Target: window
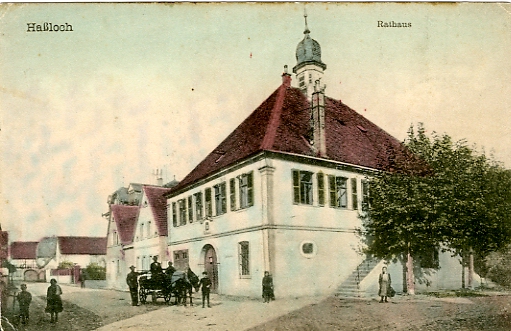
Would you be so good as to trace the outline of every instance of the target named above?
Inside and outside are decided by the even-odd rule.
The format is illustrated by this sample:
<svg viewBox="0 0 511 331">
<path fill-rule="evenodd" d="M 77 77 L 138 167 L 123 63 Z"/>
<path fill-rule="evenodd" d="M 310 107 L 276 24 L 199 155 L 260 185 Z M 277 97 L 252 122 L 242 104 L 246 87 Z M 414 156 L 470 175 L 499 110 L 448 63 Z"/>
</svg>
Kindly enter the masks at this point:
<svg viewBox="0 0 511 331">
<path fill-rule="evenodd" d="M 144 223 L 140 224 L 140 238 L 141 240 L 144 239 Z"/>
<path fill-rule="evenodd" d="M 187 215 L 186 208 L 186 204 L 185 199 L 182 199 L 178 201 L 179 207 L 179 213 L 180 221 L 180 225 L 186 225 L 186 219 Z"/>
<path fill-rule="evenodd" d="M 325 193 L 324 174 L 321 172 L 319 172 L 318 174 L 317 172 L 318 191 L 318 203 L 320 206 L 324 206 L 325 204 Z"/>
<path fill-rule="evenodd" d="M 215 205 L 216 215 L 220 215 L 226 213 L 227 210 L 226 205 L 226 183 L 224 182 L 222 183 L 214 186 L 215 196 Z"/>
<path fill-rule="evenodd" d="M 185 249 L 184 250 L 180 250 L 174 251 L 174 266 L 176 269 L 184 271 L 189 265 L 188 255 L 188 251 L 189 250 Z"/>
<path fill-rule="evenodd" d="M 235 179 L 233 178 L 229 181 L 230 199 L 230 209 L 231 211 L 235 211 L 236 209 L 236 190 Z"/>
<path fill-rule="evenodd" d="M 189 196 L 188 199 L 188 219 L 191 224 L 193 221 L 193 203 L 192 196 Z"/>
<path fill-rule="evenodd" d="M 422 268 L 431 268 L 438 269 L 439 267 L 439 255 L 438 250 L 437 248 L 433 246 L 429 246 L 424 249 L 424 251 L 418 253 L 418 259 Z"/>
<path fill-rule="evenodd" d="M 206 215 L 207 217 L 211 217 L 213 212 L 212 204 L 212 200 L 211 195 L 212 191 L 211 188 L 206 188 L 205 191 L 205 199 Z"/>
<path fill-rule="evenodd" d="M 249 276 L 250 274 L 250 267 L 249 242 L 247 241 L 241 241 L 243 242 L 239 242 L 238 246 L 239 254 L 239 266 L 240 266 L 239 270 L 240 276 Z"/>
<path fill-rule="evenodd" d="M 172 202 L 172 214 L 173 226 L 176 227 L 178 226 L 177 221 L 177 209 L 176 202 Z"/>
<path fill-rule="evenodd" d="M 240 208 L 247 208 L 253 205 L 253 172 L 249 172 L 251 173 L 243 174 L 238 177 L 239 182 L 240 200 Z"/>
<path fill-rule="evenodd" d="M 310 172 L 295 170 L 293 170 L 293 181 L 294 199 L 294 203 L 308 204 L 312 206 L 312 173 Z"/>
<path fill-rule="evenodd" d="M 357 179 L 355 178 L 351 178 L 351 184 L 352 202 L 352 209 L 354 210 L 358 210 L 358 196 Z"/>
<path fill-rule="evenodd" d="M 203 203 L 202 192 L 197 192 L 199 193 L 194 194 L 195 198 L 195 208 L 196 218 L 197 220 L 201 220 L 203 217 Z"/>
<path fill-rule="evenodd" d="M 316 244 L 313 241 L 307 240 L 300 242 L 300 254 L 305 257 L 308 258 L 313 258 L 317 253 L 317 248 Z"/>
<path fill-rule="evenodd" d="M 330 207 L 341 208 L 347 208 L 347 178 L 342 177 L 328 176 L 329 180 L 330 205 Z"/>
<path fill-rule="evenodd" d="M 151 235 L 151 221 L 148 221 L 147 226 L 147 236 L 150 237 Z"/>
</svg>

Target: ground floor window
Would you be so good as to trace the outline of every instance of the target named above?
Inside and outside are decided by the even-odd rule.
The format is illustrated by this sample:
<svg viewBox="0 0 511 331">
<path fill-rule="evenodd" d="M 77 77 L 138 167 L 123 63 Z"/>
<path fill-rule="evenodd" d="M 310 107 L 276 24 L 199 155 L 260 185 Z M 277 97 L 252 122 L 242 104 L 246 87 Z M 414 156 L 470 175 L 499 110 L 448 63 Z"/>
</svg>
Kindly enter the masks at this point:
<svg viewBox="0 0 511 331">
<path fill-rule="evenodd" d="M 250 276 L 250 259 L 249 242 L 247 241 L 241 241 L 243 242 L 239 242 L 238 246 L 239 254 L 239 272 L 240 276 Z"/>
</svg>

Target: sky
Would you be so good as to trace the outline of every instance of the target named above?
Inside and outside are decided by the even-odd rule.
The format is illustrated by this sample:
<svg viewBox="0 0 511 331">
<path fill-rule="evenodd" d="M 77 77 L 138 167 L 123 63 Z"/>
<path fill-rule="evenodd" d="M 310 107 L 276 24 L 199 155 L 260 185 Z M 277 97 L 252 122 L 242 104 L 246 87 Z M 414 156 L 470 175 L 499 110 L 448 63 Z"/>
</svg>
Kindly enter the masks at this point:
<svg viewBox="0 0 511 331">
<path fill-rule="evenodd" d="M 155 4 L 151 3 L 30 3 L 26 4 L 0 4 L 0 133 L 1 227 L 10 232 L 10 240 L 36 241 L 46 235 L 105 236 L 108 222 L 101 215 L 108 211 L 107 197 L 120 187 L 135 183 L 155 184 L 154 169 L 163 169 L 164 182 L 182 179 L 280 85 L 284 65 L 294 67 L 296 46 L 304 37 L 304 3 Z M 312 38 L 321 44 L 322 60 L 327 66 L 323 81 L 328 96 L 340 100 L 400 140 L 404 140 L 410 126 L 422 122 L 428 131 L 448 134 L 456 140 L 464 140 L 491 154 L 507 168 L 511 168 L 511 60 L 511 5 L 494 3 L 307 3 L 308 24 Z M 39 23 L 72 24 L 73 32 L 27 32 L 27 23 Z M 378 21 L 412 23 L 410 28 L 378 28 Z"/>
</svg>

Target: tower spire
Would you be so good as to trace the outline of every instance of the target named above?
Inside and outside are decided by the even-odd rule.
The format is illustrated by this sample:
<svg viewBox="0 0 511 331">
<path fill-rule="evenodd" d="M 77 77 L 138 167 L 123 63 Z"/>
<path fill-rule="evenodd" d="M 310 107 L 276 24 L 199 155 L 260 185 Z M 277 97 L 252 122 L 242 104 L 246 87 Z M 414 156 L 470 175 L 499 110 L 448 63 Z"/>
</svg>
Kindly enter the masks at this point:
<svg viewBox="0 0 511 331">
<path fill-rule="evenodd" d="M 304 34 L 309 34 L 310 32 L 309 27 L 308 29 L 307 17 L 307 13 L 305 5 L 304 8 L 304 13 L 305 27 Z"/>
</svg>

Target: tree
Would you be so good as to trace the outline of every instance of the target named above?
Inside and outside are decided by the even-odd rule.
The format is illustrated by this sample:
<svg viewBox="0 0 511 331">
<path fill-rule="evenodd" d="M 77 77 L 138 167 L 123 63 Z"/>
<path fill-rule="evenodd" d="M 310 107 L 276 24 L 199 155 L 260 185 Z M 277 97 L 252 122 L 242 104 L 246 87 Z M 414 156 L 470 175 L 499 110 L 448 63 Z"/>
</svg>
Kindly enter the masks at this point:
<svg viewBox="0 0 511 331">
<path fill-rule="evenodd" d="M 407 288 L 409 293 L 413 294 L 413 259 L 429 255 L 432 249 L 447 249 L 460 256 L 474 252 L 481 257 L 504 246 L 511 241 L 510 213 L 511 201 L 511 182 L 509 174 L 497 163 L 490 160 L 484 154 L 478 154 L 463 141 L 454 142 L 448 135 L 438 135 L 434 133 L 431 138 L 427 136 L 423 125 L 419 124 L 417 134 L 411 126 L 405 146 L 414 156 L 397 160 L 394 168 L 379 173 L 369 179 L 369 204 L 362 215 L 363 227 L 360 232 L 364 235 L 367 246 L 367 253 L 383 259 L 397 258 L 407 265 Z"/>
</svg>

